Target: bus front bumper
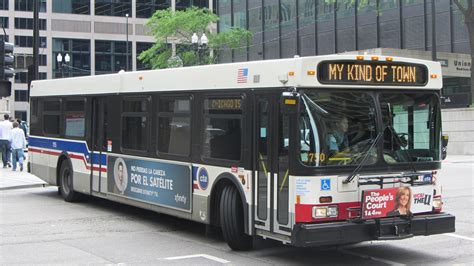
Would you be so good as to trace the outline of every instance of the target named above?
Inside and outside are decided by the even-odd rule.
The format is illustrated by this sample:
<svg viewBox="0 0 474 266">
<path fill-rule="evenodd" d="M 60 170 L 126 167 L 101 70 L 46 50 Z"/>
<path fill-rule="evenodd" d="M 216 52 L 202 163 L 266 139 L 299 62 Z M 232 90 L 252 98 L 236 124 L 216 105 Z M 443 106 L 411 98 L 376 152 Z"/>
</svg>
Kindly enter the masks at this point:
<svg viewBox="0 0 474 266">
<path fill-rule="evenodd" d="M 375 220 L 368 220 L 358 223 L 348 221 L 340 222 L 317 224 L 296 224 L 293 229 L 292 234 L 292 245 L 302 247 L 346 244 L 374 240 L 390 240 L 403 239 L 419 235 L 429 235 L 453 232 L 455 231 L 455 216 L 448 214 L 434 214 L 428 215 L 415 216 L 410 220 L 399 218 L 386 218 Z"/>
</svg>

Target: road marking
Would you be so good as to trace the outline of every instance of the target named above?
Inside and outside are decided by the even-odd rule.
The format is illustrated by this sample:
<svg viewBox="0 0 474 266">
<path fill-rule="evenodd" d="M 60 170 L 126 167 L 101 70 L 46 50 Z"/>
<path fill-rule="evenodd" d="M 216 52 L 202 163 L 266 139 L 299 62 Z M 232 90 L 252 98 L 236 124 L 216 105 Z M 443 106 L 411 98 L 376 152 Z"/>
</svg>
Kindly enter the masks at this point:
<svg viewBox="0 0 474 266">
<path fill-rule="evenodd" d="M 467 240 L 473 242 L 474 242 L 474 238 L 472 238 L 456 234 L 448 233 L 444 234 L 444 235 L 457 238 Z"/>
<path fill-rule="evenodd" d="M 363 254 L 347 250 L 348 249 L 338 249 L 340 252 L 355 256 L 362 258 L 380 262 L 391 265 L 399 266 L 406 265 L 404 264 L 393 261 L 379 258 L 368 255 Z"/>
<path fill-rule="evenodd" d="M 217 257 L 205 254 L 196 254 L 194 255 L 188 255 L 184 256 L 170 257 L 164 259 L 169 260 L 174 260 L 187 259 L 191 258 L 202 257 L 211 260 L 221 263 L 225 264 L 231 262 Z"/>
</svg>

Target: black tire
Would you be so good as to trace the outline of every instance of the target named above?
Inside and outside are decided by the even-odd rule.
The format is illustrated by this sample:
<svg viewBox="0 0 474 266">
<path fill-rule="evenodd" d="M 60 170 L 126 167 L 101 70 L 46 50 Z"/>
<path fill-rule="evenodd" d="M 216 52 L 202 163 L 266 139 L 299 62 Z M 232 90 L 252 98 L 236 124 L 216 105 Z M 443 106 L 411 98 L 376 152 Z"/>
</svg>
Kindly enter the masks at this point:
<svg viewBox="0 0 474 266">
<path fill-rule="evenodd" d="M 220 204 L 220 222 L 224 238 L 228 244 L 231 249 L 236 250 L 250 250 L 253 245 L 252 241 L 252 237 L 245 234 L 244 229 L 244 222 L 243 208 L 241 198 L 237 189 L 233 186 L 226 186 L 223 190 L 221 195 Z"/>
<path fill-rule="evenodd" d="M 70 202 L 76 202 L 81 200 L 81 196 L 83 196 L 79 193 L 74 191 L 73 186 L 73 173 L 68 161 L 64 160 L 61 164 L 60 170 L 59 183 L 59 191 L 65 201 Z"/>
</svg>

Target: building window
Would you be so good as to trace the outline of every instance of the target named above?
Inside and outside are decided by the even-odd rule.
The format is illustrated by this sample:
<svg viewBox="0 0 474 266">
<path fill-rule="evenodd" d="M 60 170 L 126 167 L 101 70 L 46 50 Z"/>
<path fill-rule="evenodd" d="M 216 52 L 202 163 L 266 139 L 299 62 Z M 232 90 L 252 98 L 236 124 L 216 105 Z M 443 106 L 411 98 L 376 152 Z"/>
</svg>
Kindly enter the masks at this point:
<svg viewBox="0 0 474 266">
<path fill-rule="evenodd" d="M 15 29 L 34 29 L 33 26 L 33 19 L 31 18 L 15 18 Z M 42 30 L 46 30 L 46 24 L 47 24 L 45 19 L 40 19 L 39 22 L 39 29 Z"/>
<path fill-rule="evenodd" d="M 132 14 L 131 11 L 132 10 L 131 5 L 131 0 L 96 0 L 95 3 L 95 15 L 110 16 L 117 16 L 121 17 L 126 15 L 124 14 Z"/>
<path fill-rule="evenodd" d="M 9 18 L 7 17 L 0 17 L 2 25 L 4 28 L 9 28 Z"/>
<path fill-rule="evenodd" d="M 85 76 L 91 74 L 91 67 L 90 62 L 91 58 L 90 47 L 90 40 L 72 39 L 65 39 L 53 38 L 53 61 L 52 65 L 53 69 L 53 78 L 58 78 L 63 76 L 67 76 L 71 77 L 76 76 Z M 70 57 L 70 61 L 67 65 L 65 61 L 64 64 L 58 64 L 56 60 L 58 53 L 62 53 L 63 59 L 67 53 Z"/>
<path fill-rule="evenodd" d="M 136 65 L 136 70 L 146 70 L 151 69 L 151 66 L 147 64 L 144 63 L 138 59 L 138 57 L 143 51 L 147 50 L 152 47 L 154 43 L 137 42 L 136 45 L 137 54 Z"/>
<path fill-rule="evenodd" d="M 0 0 L 0 10 L 9 10 L 9 0 Z"/>
<path fill-rule="evenodd" d="M 16 34 L 15 39 L 15 46 L 20 47 L 33 47 L 33 37 L 31 36 L 17 36 Z M 40 47 L 42 48 L 46 48 L 47 46 L 46 37 L 40 37 Z"/>
<path fill-rule="evenodd" d="M 26 90 L 15 90 L 15 101 L 18 102 L 27 102 L 28 100 L 28 91 Z"/>
<path fill-rule="evenodd" d="M 158 131 L 158 152 L 183 156 L 187 156 L 190 154 L 191 140 L 191 102 L 190 97 L 162 97 L 159 103 L 158 126 L 157 133 Z"/>
<path fill-rule="evenodd" d="M 31 54 L 15 54 L 15 69 L 28 69 L 29 66 L 33 64 L 33 55 Z M 42 54 L 40 55 L 39 56 L 39 65 L 42 66 L 46 66 L 47 64 L 47 56 Z"/>
<path fill-rule="evenodd" d="M 23 121 L 27 122 L 27 111 L 15 111 L 15 118 L 17 119 L 21 119 L 19 120 Z"/>
<path fill-rule="evenodd" d="M 126 69 L 126 42 L 118 41 L 109 41 L 95 40 L 95 59 L 96 75 L 114 73 Z M 129 69 L 131 69 L 130 65 L 131 63 L 131 51 L 132 45 L 130 41 L 128 46 L 129 50 L 128 52 L 129 60 Z"/>
<path fill-rule="evenodd" d="M 39 55 L 39 65 L 42 66 L 47 66 L 47 55 Z"/>
<path fill-rule="evenodd" d="M 15 74 L 15 83 L 28 83 L 28 72 L 18 72 L 16 73 Z M 39 72 L 38 80 L 43 80 L 47 79 L 47 73 L 45 72 Z"/>
<path fill-rule="evenodd" d="M 86 14 L 86 15 L 90 14 L 90 6 L 91 8 L 90 0 L 53 0 L 53 6 L 52 8 L 54 13 L 60 13 L 81 14 Z"/>
<path fill-rule="evenodd" d="M 15 0 L 15 11 L 33 11 L 34 1 L 36 0 Z M 37 0 L 41 2 L 39 2 L 39 12 L 46 12 L 46 0 Z"/>
<path fill-rule="evenodd" d="M 15 83 L 27 83 L 28 81 L 28 73 L 26 72 L 17 72 L 19 73 L 15 73 L 14 79 L 15 77 Z"/>
<path fill-rule="evenodd" d="M 194 6 L 201 8 L 208 8 L 208 0 L 176 0 L 176 10 L 184 10 L 189 7 Z"/>
<path fill-rule="evenodd" d="M 171 7 L 170 1 L 166 0 L 136 0 L 136 17 L 139 18 L 149 18 L 153 15 L 156 10 L 163 10 Z"/>
<path fill-rule="evenodd" d="M 148 97 L 127 97 L 123 100 L 122 111 L 122 148 L 127 149 L 139 151 L 146 151 L 148 143 L 147 138 L 148 140 L 148 104 L 150 100 Z"/>
</svg>

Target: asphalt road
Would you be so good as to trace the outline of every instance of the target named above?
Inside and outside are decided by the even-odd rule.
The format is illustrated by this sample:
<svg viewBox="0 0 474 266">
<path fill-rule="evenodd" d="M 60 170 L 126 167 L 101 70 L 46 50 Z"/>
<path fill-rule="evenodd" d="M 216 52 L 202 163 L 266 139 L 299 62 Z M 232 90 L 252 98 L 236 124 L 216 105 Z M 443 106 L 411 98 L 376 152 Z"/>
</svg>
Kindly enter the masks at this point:
<svg viewBox="0 0 474 266">
<path fill-rule="evenodd" d="M 227 263 L 243 265 L 254 264 L 371 264 L 379 265 L 391 264 L 472 264 L 474 260 L 473 184 L 474 170 L 474 161 L 446 161 L 438 179 L 443 183 L 444 210 L 455 215 L 457 230 L 454 234 L 448 234 L 413 238 L 404 240 L 368 242 L 349 246 L 305 249 L 289 247 L 270 241 L 256 240 L 256 249 L 246 252 L 232 252 L 218 234 L 206 236 L 204 225 L 99 199 L 89 198 L 83 203 L 65 203 L 58 194 L 56 187 L 41 187 L 0 191 L 0 264 L 129 264 L 218 264 Z"/>
</svg>

